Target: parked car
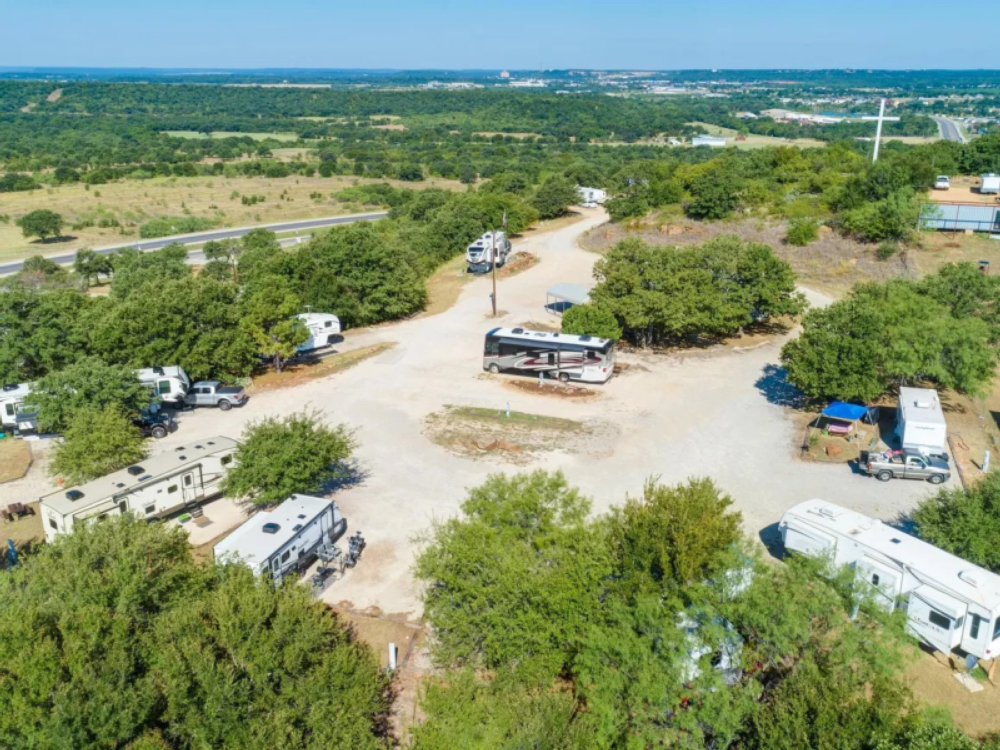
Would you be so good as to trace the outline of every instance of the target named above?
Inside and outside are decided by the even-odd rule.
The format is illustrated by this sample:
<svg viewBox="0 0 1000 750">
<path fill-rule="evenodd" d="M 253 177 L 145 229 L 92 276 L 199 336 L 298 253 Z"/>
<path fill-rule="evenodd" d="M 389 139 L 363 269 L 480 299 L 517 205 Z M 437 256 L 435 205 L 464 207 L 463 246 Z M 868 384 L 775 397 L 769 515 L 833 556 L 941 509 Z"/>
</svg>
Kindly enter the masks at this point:
<svg viewBox="0 0 1000 750">
<path fill-rule="evenodd" d="M 933 185 L 934 189 L 942 190 L 946 190 L 950 189 L 950 177 L 942 175 L 937 177 Z"/>
<path fill-rule="evenodd" d="M 894 478 L 901 478 L 926 480 L 933 484 L 940 484 L 951 478 L 951 471 L 948 462 L 942 458 L 904 451 L 896 453 L 876 453 L 862 450 L 859 457 L 859 469 L 881 481 L 888 481 Z"/>
<path fill-rule="evenodd" d="M 176 429 L 176 424 L 170 416 L 160 413 L 153 414 L 145 413 L 132 421 L 141 431 L 144 438 L 150 438 L 161 439 L 165 437 Z"/>
<path fill-rule="evenodd" d="M 243 388 L 238 386 L 224 386 L 218 381 L 201 381 L 193 384 L 186 395 L 184 401 L 187 406 L 194 407 L 202 407 L 213 406 L 225 411 L 245 403 L 247 397 Z"/>
</svg>

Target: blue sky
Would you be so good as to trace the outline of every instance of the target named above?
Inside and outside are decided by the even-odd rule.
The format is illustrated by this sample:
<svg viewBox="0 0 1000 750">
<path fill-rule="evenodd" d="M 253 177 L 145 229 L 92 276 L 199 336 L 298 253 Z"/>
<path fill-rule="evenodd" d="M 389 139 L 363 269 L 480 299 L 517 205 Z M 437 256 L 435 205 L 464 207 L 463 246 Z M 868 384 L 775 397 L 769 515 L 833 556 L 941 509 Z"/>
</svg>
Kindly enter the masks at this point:
<svg viewBox="0 0 1000 750">
<path fill-rule="evenodd" d="M 938 0 L 813 1 L 759 0 L 479 0 L 370 0 L 311 2 L 304 0 L 172 0 L 153 2 L 114 0 L 0 0 L 0 66 L 158 67 L 467 68 L 632 68 L 636 69 L 721 68 L 971 68 L 989 66 L 990 40 L 968 34 L 977 13 L 985 24 L 997 24 L 996 15 L 983 7 L 970 15 Z"/>
</svg>

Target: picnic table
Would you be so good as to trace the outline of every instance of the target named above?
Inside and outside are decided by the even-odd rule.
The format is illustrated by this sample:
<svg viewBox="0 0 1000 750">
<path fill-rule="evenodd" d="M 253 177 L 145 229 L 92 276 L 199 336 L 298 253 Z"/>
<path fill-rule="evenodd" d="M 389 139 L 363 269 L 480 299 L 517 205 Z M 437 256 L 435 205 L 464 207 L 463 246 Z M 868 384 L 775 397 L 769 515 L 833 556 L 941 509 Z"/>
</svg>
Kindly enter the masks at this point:
<svg viewBox="0 0 1000 750">
<path fill-rule="evenodd" d="M 13 503 L 8 505 L 2 513 L 6 521 L 11 522 L 26 515 L 35 515 L 35 512 L 33 508 L 22 503 Z"/>
</svg>

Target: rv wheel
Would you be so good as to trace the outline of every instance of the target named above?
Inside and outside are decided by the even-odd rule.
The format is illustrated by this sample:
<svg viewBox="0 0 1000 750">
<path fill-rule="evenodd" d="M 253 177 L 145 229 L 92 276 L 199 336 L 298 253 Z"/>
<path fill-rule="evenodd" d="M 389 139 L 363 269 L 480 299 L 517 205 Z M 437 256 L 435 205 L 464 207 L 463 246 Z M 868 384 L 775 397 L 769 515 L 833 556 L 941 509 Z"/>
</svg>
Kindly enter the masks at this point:
<svg viewBox="0 0 1000 750">
<path fill-rule="evenodd" d="M 877 479 L 884 482 L 892 479 L 892 474 L 890 471 L 884 470 L 877 473 Z"/>
<path fill-rule="evenodd" d="M 941 484 L 944 480 L 943 476 L 939 474 L 934 474 L 929 477 L 928 481 L 932 484 Z"/>
<path fill-rule="evenodd" d="M 154 438 L 159 439 L 166 437 L 167 431 L 164 427 L 160 426 L 156 426 L 151 430 L 151 434 Z"/>
<path fill-rule="evenodd" d="M 232 404 L 227 400 L 224 399 L 219 402 L 218 406 L 220 410 L 224 411 L 228 411 L 232 408 Z"/>
<path fill-rule="evenodd" d="M 563 372 L 558 375 L 558 379 L 564 384 L 570 382 L 570 377 L 569 373 Z"/>
<path fill-rule="evenodd" d="M 499 364 L 493 363 L 489 365 L 489 371 L 490 373 L 495 375 L 500 373 L 500 369 L 498 365 Z"/>
</svg>

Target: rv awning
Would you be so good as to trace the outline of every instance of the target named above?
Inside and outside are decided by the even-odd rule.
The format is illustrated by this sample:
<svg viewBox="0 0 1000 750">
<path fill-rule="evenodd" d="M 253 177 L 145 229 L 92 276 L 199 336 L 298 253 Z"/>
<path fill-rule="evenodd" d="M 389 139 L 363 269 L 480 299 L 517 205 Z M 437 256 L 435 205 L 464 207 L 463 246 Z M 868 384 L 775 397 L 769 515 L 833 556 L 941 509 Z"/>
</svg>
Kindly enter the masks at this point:
<svg viewBox="0 0 1000 750">
<path fill-rule="evenodd" d="M 586 304 L 589 300 L 590 289 L 581 285 L 566 283 L 560 283 L 550 287 L 547 291 L 547 297 L 553 298 L 557 300 L 565 301 L 575 305 L 581 305 Z"/>
<path fill-rule="evenodd" d="M 822 415 L 829 418 L 847 421 L 856 421 L 862 419 L 868 415 L 869 411 L 869 407 L 837 401 L 830 404 L 827 408 L 823 410 Z"/>
</svg>

